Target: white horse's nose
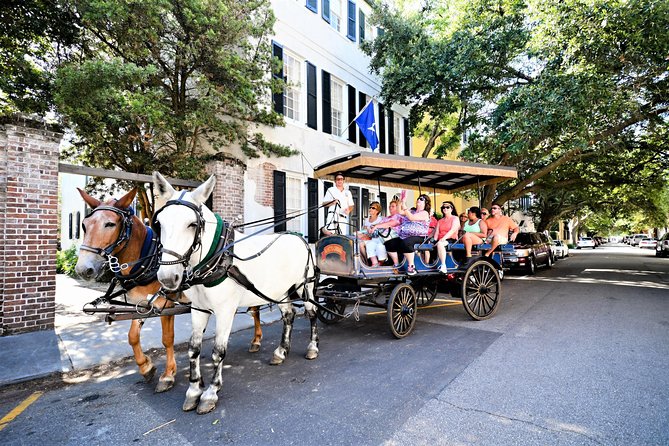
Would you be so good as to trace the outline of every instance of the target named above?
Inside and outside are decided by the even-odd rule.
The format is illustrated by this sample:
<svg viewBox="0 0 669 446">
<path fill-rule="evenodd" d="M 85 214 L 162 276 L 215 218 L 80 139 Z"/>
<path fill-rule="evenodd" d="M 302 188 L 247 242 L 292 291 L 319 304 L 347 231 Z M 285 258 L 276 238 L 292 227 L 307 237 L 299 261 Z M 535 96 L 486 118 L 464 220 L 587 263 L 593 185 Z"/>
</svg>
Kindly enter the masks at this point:
<svg viewBox="0 0 669 446">
<path fill-rule="evenodd" d="M 164 288 L 168 290 L 176 290 L 181 282 L 181 274 L 177 272 L 161 271 L 159 270 L 157 277 L 159 281 Z"/>
</svg>

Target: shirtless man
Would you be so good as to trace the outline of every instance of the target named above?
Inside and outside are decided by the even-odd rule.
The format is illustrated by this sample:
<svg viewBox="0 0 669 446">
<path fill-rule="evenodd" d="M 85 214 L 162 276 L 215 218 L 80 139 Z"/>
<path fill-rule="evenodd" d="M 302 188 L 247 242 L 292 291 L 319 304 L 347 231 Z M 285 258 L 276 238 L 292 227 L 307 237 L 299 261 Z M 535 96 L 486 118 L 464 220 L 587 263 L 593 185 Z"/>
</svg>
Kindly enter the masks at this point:
<svg viewBox="0 0 669 446">
<path fill-rule="evenodd" d="M 508 235 L 509 231 L 513 231 L 510 241 L 514 241 L 519 231 L 518 225 L 510 218 L 502 214 L 501 206 L 493 202 L 491 209 L 491 216 L 486 221 L 488 228 L 489 234 L 487 238 L 488 243 L 491 243 L 491 249 L 486 252 L 485 256 L 490 256 L 497 246 L 501 244 L 505 244 L 509 242 Z"/>
</svg>

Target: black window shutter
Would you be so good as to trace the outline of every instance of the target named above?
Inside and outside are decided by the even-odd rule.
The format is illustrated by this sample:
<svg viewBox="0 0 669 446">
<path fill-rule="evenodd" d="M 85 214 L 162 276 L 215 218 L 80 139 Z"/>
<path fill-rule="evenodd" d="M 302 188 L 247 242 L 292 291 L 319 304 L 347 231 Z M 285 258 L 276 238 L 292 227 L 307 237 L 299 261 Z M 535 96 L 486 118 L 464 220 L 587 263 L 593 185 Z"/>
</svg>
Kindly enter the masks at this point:
<svg viewBox="0 0 669 446">
<path fill-rule="evenodd" d="M 329 181 L 324 181 L 324 195 L 326 191 L 335 184 Z M 329 209 L 328 207 L 323 207 L 324 222 L 327 222 L 328 213 Z"/>
<path fill-rule="evenodd" d="M 394 135 L 394 113 L 390 108 L 388 111 L 388 154 L 395 154 Z"/>
<path fill-rule="evenodd" d="M 385 192 L 380 192 L 379 197 L 380 202 L 382 209 L 382 214 L 385 216 L 389 215 L 387 197 L 387 193 Z"/>
<path fill-rule="evenodd" d="M 351 123 L 348 129 L 348 140 L 354 144 L 356 143 L 356 129 L 357 125 L 353 121 L 357 115 L 356 104 L 356 89 L 350 85 L 348 85 L 348 122 Z"/>
<path fill-rule="evenodd" d="M 356 41 L 356 6 L 353 1 L 349 0 L 348 3 L 348 16 L 347 37 L 354 42 Z"/>
<path fill-rule="evenodd" d="M 379 141 L 379 153 L 386 153 L 386 141 L 385 132 L 386 128 L 385 121 L 385 112 L 383 104 L 379 103 L 379 133 L 378 137 Z"/>
<path fill-rule="evenodd" d="M 317 74 L 316 67 L 307 61 L 307 126 L 313 129 L 317 129 Z"/>
<path fill-rule="evenodd" d="M 286 176 L 285 172 L 275 170 L 273 173 L 273 190 L 274 218 L 276 223 L 286 217 Z M 284 222 L 274 227 L 274 231 L 277 232 L 286 231 L 286 223 Z"/>
<path fill-rule="evenodd" d="M 358 111 L 360 111 L 365 107 L 366 103 L 366 96 L 364 93 L 360 92 L 358 94 Z M 359 130 L 358 141 L 359 146 L 362 147 L 367 147 L 367 141 L 364 135 L 361 130 Z"/>
<path fill-rule="evenodd" d="M 307 205 L 309 210 L 308 215 L 307 231 L 308 243 L 314 243 L 319 239 L 318 228 L 319 230 L 318 221 L 318 199 L 319 201 L 318 192 L 318 180 L 311 178 L 307 178 Z"/>
<path fill-rule="evenodd" d="M 278 91 L 280 92 L 273 93 L 273 101 L 274 111 L 283 115 L 284 111 L 284 102 L 283 91 Z M 277 58 L 283 63 L 283 48 L 279 45 L 273 42 L 273 56 Z M 272 74 L 273 78 L 283 80 L 283 65 L 277 71 Z"/>
<path fill-rule="evenodd" d="M 326 22 L 330 23 L 331 19 L 330 18 L 330 1 L 328 0 L 322 0 L 321 4 L 322 12 L 322 17 Z"/>
<path fill-rule="evenodd" d="M 325 133 L 330 134 L 332 133 L 331 110 L 331 91 L 330 74 L 324 70 L 322 70 L 322 131 Z"/>
<path fill-rule="evenodd" d="M 317 5 L 318 1 L 316 0 L 306 0 L 306 7 L 312 11 L 315 12 L 317 12 Z"/>
<path fill-rule="evenodd" d="M 370 203 L 369 194 L 369 190 L 366 188 L 362 188 L 361 191 L 361 207 L 363 215 L 363 219 L 364 218 L 369 216 L 369 207 Z"/>
<path fill-rule="evenodd" d="M 81 213 L 78 211 L 76 214 L 76 218 L 75 233 L 75 238 L 80 240 L 81 236 L 81 226 L 82 228 L 81 219 Z"/>
<path fill-rule="evenodd" d="M 410 140 L 410 136 L 409 121 L 407 118 L 403 118 L 403 129 L 404 149 L 404 153 L 407 157 L 411 155 Z"/>
<path fill-rule="evenodd" d="M 354 206 L 350 216 L 349 222 L 351 225 L 349 228 L 349 234 L 352 234 L 360 228 L 360 214 L 359 210 L 360 194 L 360 187 L 349 187 L 354 202 Z"/>
<path fill-rule="evenodd" d="M 365 20 L 366 18 L 364 13 L 361 9 L 359 12 L 359 42 L 362 43 L 365 38 Z"/>
</svg>

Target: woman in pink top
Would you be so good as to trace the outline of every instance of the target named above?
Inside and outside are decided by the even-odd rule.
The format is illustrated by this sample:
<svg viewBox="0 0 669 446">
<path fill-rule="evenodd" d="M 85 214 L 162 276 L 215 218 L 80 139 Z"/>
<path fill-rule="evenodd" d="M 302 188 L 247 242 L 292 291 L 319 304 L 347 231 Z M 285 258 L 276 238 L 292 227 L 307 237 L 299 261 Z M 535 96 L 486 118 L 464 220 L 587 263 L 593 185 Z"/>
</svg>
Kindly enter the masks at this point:
<svg viewBox="0 0 669 446">
<path fill-rule="evenodd" d="M 439 259 L 441 260 L 440 272 L 447 273 L 445 262 L 446 252 L 446 247 L 449 243 L 449 241 L 455 241 L 460 228 L 460 224 L 454 204 L 450 201 L 444 201 L 441 206 L 441 210 L 443 217 L 439 220 L 432 236 L 436 241 L 436 245 Z"/>
</svg>

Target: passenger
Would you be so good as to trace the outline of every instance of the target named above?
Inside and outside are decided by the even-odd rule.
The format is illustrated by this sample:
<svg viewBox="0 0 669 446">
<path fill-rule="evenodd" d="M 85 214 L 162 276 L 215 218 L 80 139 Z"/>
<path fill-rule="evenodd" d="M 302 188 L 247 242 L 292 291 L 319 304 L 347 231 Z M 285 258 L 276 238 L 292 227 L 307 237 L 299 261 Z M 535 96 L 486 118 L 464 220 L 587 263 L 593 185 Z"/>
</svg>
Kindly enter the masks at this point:
<svg viewBox="0 0 669 446">
<path fill-rule="evenodd" d="M 344 183 L 345 177 L 341 172 L 335 175 L 335 185 L 330 187 L 326 192 L 321 206 L 328 206 L 328 215 L 326 219 L 326 225 L 323 231 L 328 235 L 335 233 L 346 235 L 349 233 L 349 215 L 352 211 L 354 207 L 354 202 L 350 190 L 346 188 Z"/>
<path fill-rule="evenodd" d="M 462 238 L 464 245 L 465 243 L 466 257 L 467 262 L 471 257 L 471 251 L 473 245 L 484 243 L 484 239 L 487 233 L 487 227 L 486 222 L 481 219 L 481 210 L 477 207 L 470 207 L 468 211 L 468 221 L 465 223 L 464 228 L 465 233 Z"/>
<path fill-rule="evenodd" d="M 415 275 L 416 271 L 414 263 L 414 245 L 423 242 L 429 231 L 430 212 L 431 206 L 429 195 L 421 194 L 416 201 L 416 211 L 409 211 L 403 203 L 400 213 L 403 217 L 402 221 L 397 230 L 398 238 L 393 239 L 386 242 L 386 248 L 389 254 L 394 261 L 399 256 L 393 256 L 393 253 L 403 253 L 408 262 L 407 275 Z M 394 264 L 398 265 L 399 261 Z"/>
<path fill-rule="evenodd" d="M 388 258 L 382 240 L 380 241 L 380 245 L 382 248 L 382 253 L 378 248 L 379 243 L 375 242 L 373 245 L 372 242 L 373 238 L 381 239 L 377 236 L 373 237 L 372 225 L 380 224 L 383 219 L 381 215 L 381 206 L 379 202 L 375 201 L 370 204 L 370 205 L 368 218 L 364 221 L 362 230 L 358 232 L 358 238 L 362 241 L 359 244 L 359 249 L 362 256 L 368 259 L 372 267 L 375 267 L 379 265 L 379 260 L 384 261 Z M 370 244 L 371 250 L 366 250 L 368 243 Z"/>
<path fill-rule="evenodd" d="M 464 234 L 464 226 L 468 219 L 467 215 L 464 211 L 459 217 L 460 229 L 458 232 L 458 239 L 461 239 Z"/>
<path fill-rule="evenodd" d="M 487 220 L 488 219 L 490 214 L 489 213 L 487 208 L 482 208 L 480 209 L 481 217 L 483 220 Z"/>
<path fill-rule="evenodd" d="M 375 255 L 381 261 L 385 261 L 389 255 L 396 265 L 397 263 L 397 253 L 387 253 L 384 242 L 398 237 L 395 228 L 400 225 L 401 217 L 399 214 L 399 200 L 392 200 L 389 205 L 389 209 L 390 215 L 382 219 L 378 225 L 373 225 L 370 227 L 372 236 L 370 241 L 365 242 L 365 247 L 367 255 L 371 256 Z"/>
<path fill-rule="evenodd" d="M 439 221 L 433 232 L 432 238 L 436 240 L 436 245 L 438 256 L 441 261 L 440 272 L 447 273 L 445 262 L 446 254 L 446 247 L 451 243 L 455 242 L 458 237 L 458 232 L 460 229 L 460 224 L 454 204 L 450 201 L 445 201 L 442 203 L 441 210 L 443 216 Z"/>
<path fill-rule="evenodd" d="M 486 252 L 485 256 L 490 256 L 498 245 L 505 244 L 510 241 L 514 241 L 519 231 L 519 227 L 509 216 L 504 216 L 501 208 L 497 203 L 493 203 L 491 210 L 492 214 L 486 221 L 488 228 L 488 235 L 487 242 L 491 244 L 491 248 Z M 512 231 L 512 233 L 509 240 L 509 232 Z"/>
</svg>

